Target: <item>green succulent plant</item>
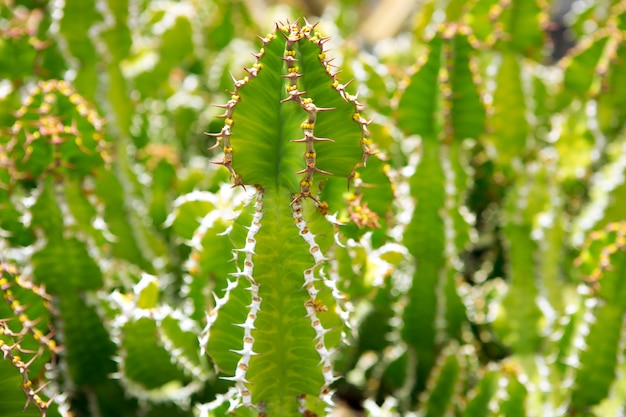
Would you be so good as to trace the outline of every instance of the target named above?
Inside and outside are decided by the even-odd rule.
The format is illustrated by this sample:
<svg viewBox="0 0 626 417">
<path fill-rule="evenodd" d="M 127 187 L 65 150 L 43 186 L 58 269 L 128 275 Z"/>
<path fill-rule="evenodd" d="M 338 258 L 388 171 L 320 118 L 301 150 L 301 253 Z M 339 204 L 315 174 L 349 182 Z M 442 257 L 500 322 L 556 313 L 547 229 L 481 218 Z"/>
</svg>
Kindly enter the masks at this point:
<svg viewBox="0 0 626 417">
<path fill-rule="evenodd" d="M 626 393 L 624 337 L 626 118 L 626 2 L 586 1 L 564 13 L 540 0 L 420 1 L 402 17 L 395 8 L 376 8 L 346 0 L 326 6 L 319 28 L 304 19 L 278 24 L 258 44 L 253 35 L 279 14 L 308 15 L 313 1 L 258 9 L 258 2 L 216 0 L 204 1 L 66 0 L 62 2 L 10 0 L 0 4 L 0 346 L 0 416 L 317 416 L 350 412 L 375 416 L 623 416 Z M 566 25 L 572 47 L 557 54 L 560 32 Z"/>
</svg>

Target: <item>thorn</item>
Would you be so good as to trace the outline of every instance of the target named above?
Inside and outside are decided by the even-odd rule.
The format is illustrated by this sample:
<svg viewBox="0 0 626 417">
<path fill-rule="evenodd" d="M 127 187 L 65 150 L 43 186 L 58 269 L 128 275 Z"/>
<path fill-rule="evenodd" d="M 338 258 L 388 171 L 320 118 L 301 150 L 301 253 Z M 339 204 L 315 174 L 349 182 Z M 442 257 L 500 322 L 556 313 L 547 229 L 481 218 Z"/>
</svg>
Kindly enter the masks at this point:
<svg viewBox="0 0 626 417">
<path fill-rule="evenodd" d="M 35 390 L 34 391 L 35 394 L 38 394 L 40 392 L 52 382 L 49 380 L 44 383 Z"/>
<path fill-rule="evenodd" d="M 285 74 L 281 75 L 281 78 L 286 78 L 290 79 L 299 78 L 303 76 L 303 74 L 299 73 L 291 72 L 293 73 Z"/>
<path fill-rule="evenodd" d="M 324 170 L 322 170 L 316 167 L 314 167 L 314 172 L 315 172 L 326 175 L 333 175 L 332 173 Z"/>
<path fill-rule="evenodd" d="M 330 175 L 334 175 L 330 172 L 326 171 L 320 169 L 316 167 L 310 168 L 308 167 L 294 173 L 297 174 L 303 174 L 311 171 L 316 172 L 321 174 Z"/>
<path fill-rule="evenodd" d="M 289 56 L 285 56 L 281 57 L 281 61 L 282 60 L 289 63 L 293 63 L 298 61 L 298 59 L 290 55 Z"/>
<path fill-rule="evenodd" d="M 253 250 L 251 250 L 243 248 L 236 248 L 232 251 L 239 252 L 252 255 L 256 255 L 256 252 Z M 249 229 L 250 228 L 246 226 L 246 228 L 247 228 Z"/>
<path fill-rule="evenodd" d="M 295 100 L 306 93 L 306 91 L 301 91 L 295 90 L 289 92 L 289 96 L 279 102 L 282 103 L 292 100 L 296 101 Z"/>
<path fill-rule="evenodd" d="M 327 111 L 331 111 L 337 109 L 333 107 L 334 108 L 327 108 L 319 107 L 315 107 L 315 110 L 319 112 Z"/>
<path fill-rule="evenodd" d="M 208 148 L 207 147 L 207 151 L 211 151 L 218 148 L 221 144 L 219 140 L 216 143 Z"/>
<path fill-rule="evenodd" d="M 244 67 L 244 69 L 250 76 L 255 77 L 258 75 L 258 69 L 256 68 L 250 68 Z"/>
<path fill-rule="evenodd" d="M 320 38 L 318 42 L 321 46 L 322 45 L 329 41 L 332 38 L 329 36 L 321 38 Z"/>
<path fill-rule="evenodd" d="M 234 173 L 236 172 L 232 169 L 232 166 L 229 166 L 230 171 L 231 169 L 231 173 L 235 178 L 235 180 L 233 186 L 230 188 L 234 188 L 240 186 L 245 190 L 243 191 L 247 191 L 247 190 L 240 175 Z"/>
<path fill-rule="evenodd" d="M 321 138 L 313 136 L 313 141 L 316 142 L 336 142 L 333 139 L 329 138 Z"/>
<path fill-rule="evenodd" d="M 251 383 L 244 378 L 242 378 L 235 376 L 231 377 L 219 377 L 219 379 L 236 382 L 241 382 L 245 384 L 249 384 Z"/>
<path fill-rule="evenodd" d="M 292 205 L 297 202 L 298 202 L 303 198 L 309 198 L 313 200 L 316 204 L 320 204 L 319 200 L 317 199 L 309 193 L 303 194 L 305 193 L 299 192 L 301 193 L 297 194 L 291 202 L 290 205 Z"/>
<path fill-rule="evenodd" d="M 319 21 L 312 25 L 308 21 L 305 17 L 304 19 L 305 25 L 305 27 L 309 27 L 311 32 L 313 32 L 316 27 L 318 26 L 319 22 Z"/>
<path fill-rule="evenodd" d="M 268 44 L 270 41 L 270 39 L 268 39 L 259 35 L 257 35 L 257 38 L 262 42 L 264 46 Z M 255 55 L 254 53 L 253 55 Z"/>
<path fill-rule="evenodd" d="M 286 39 L 284 40 L 289 40 L 289 34 L 286 34 L 281 28 L 277 26 L 278 32 Z"/>
</svg>

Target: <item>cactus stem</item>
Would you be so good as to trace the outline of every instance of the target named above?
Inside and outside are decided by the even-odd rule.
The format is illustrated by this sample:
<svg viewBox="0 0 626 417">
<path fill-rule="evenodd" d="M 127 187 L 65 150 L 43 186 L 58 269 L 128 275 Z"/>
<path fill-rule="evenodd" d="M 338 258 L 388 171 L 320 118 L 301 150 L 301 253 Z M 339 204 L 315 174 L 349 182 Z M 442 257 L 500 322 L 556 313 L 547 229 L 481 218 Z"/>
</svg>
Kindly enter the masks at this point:
<svg viewBox="0 0 626 417">
<path fill-rule="evenodd" d="M 318 318 L 316 314 L 326 311 L 327 307 L 319 300 L 316 297 L 319 291 L 315 286 L 315 281 L 321 280 L 315 276 L 314 269 L 316 265 L 320 265 L 326 259 L 315 240 L 315 236 L 311 233 L 306 222 L 302 216 L 302 211 L 301 200 L 297 199 L 292 205 L 292 209 L 294 221 L 300 232 L 300 236 L 308 243 L 310 252 L 314 259 L 314 266 L 305 270 L 303 274 L 304 282 L 304 287 L 306 288 L 310 298 L 305 302 L 306 316 L 310 319 L 312 328 L 315 330 L 316 335 L 314 339 L 316 343 L 315 348 L 320 356 L 321 363 L 323 364 L 322 371 L 324 379 L 324 385 L 321 391 L 326 392 L 329 386 L 335 379 L 332 371 L 331 358 L 331 353 L 326 347 L 324 341 L 324 335 L 332 329 L 325 329 Z"/>
<path fill-rule="evenodd" d="M 249 281 L 250 285 L 247 289 L 251 292 L 251 302 L 248 306 L 249 310 L 244 323 L 236 324 L 235 325 L 244 329 L 243 342 L 243 346 L 241 350 L 230 350 L 241 356 L 237 364 L 234 376 L 222 378 L 235 382 L 240 394 L 243 406 L 252 406 L 252 401 L 251 394 L 246 385 L 250 383 L 246 379 L 246 375 L 251 357 L 258 354 L 253 351 L 254 339 L 251 332 L 255 329 L 255 321 L 261 306 L 262 300 L 259 294 L 259 285 L 253 278 L 254 270 L 253 255 L 255 252 L 256 241 L 255 236 L 260 229 L 263 215 L 263 190 L 259 187 L 257 191 L 255 205 L 255 212 L 252 220 L 252 224 L 248 227 L 248 231 L 244 248 L 238 249 L 239 252 L 245 253 L 244 266 L 243 270 L 232 275 L 243 276 Z"/>
<path fill-rule="evenodd" d="M 297 80 L 301 77 L 295 64 L 297 52 L 293 49 L 293 43 L 302 37 L 302 29 L 297 26 L 292 25 L 290 35 L 287 39 L 286 47 L 283 59 L 287 64 L 287 74 L 282 76 L 289 79 L 289 85 L 287 88 L 289 95 L 280 102 L 293 101 L 300 105 L 302 109 L 308 113 L 308 118 L 301 126 L 304 132 L 304 138 L 291 141 L 298 143 L 302 142 L 306 143 L 306 149 L 304 157 L 306 165 L 304 169 L 297 171 L 296 174 L 305 174 L 305 178 L 300 181 L 301 191 L 292 201 L 293 206 L 299 198 L 312 198 L 318 206 L 320 203 L 317 199 L 313 197 L 310 190 L 313 183 L 313 173 L 318 173 L 328 175 L 332 173 L 320 169 L 316 167 L 316 152 L 313 144 L 316 140 L 313 130 L 317 116 L 317 112 L 334 110 L 334 108 L 317 107 L 311 98 L 305 98 L 301 97 L 307 92 L 298 91 Z M 305 32 L 305 36 L 311 32 Z"/>
</svg>

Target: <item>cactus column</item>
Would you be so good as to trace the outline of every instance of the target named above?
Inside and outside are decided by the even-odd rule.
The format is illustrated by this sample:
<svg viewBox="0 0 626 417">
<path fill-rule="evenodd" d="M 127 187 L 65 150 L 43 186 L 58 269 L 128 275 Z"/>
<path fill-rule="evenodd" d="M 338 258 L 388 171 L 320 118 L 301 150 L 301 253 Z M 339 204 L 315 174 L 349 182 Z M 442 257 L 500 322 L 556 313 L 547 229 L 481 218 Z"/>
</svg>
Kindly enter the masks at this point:
<svg viewBox="0 0 626 417">
<path fill-rule="evenodd" d="M 234 251 L 239 270 L 227 282 L 225 292 L 216 295 L 215 307 L 209 313 L 206 348 L 225 379 L 234 380 L 235 388 L 230 397 L 230 407 L 251 406 L 263 414 L 289 416 L 323 412 L 330 384 L 334 379 L 331 355 L 341 342 L 345 320 L 336 283 L 325 273 L 325 252 L 333 242 L 334 224 L 325 217 L 329 211 L 337 211 L 340 207 L 329 207 L 322 197 L 322 186 L 328 181 L 343 181 L 348 184 L 371 152 L 367 145 L 367 121 L 360 115 L 361 105 L 335 77 L 336 73 L 326 56 L 324 45 L 327 39 L 320 36 L 313 26 L 296 23 L 277 26 L 274 32 L 261 39 L 263 45 L 246 77 L 235 81 L 231 99 L 224 106 L 224 127 L 215 136 L 224 153 L 223 160 L 215 162 L 229 169 L 235 185 L 256 189 L 252 210 L 244 212 L 236 222 L 248 229 L 243 242 L 236 242 Z M 246 409 L 238 408 L 238 412 L 247 413 Z"/>
</svg>

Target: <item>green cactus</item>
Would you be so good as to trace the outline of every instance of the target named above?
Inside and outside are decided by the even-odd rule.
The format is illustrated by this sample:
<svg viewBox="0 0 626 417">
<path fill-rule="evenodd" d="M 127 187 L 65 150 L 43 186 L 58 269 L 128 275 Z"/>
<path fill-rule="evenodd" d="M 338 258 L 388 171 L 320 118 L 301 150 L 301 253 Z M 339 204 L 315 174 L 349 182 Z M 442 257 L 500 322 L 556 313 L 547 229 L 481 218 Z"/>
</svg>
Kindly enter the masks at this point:
<svg viewBox="0 0 626 417">
<path fill-rule="evenodd" d="M 540 0 L 422 1 L 404 10 L 353 2 L 274 2 L 190 1 L 66 0 L 62 2 L 6 0 L 0 6 L 0 293 L 0 415 L 198 417 L 342 414 L 346 407 L 374 416 L 427 415 L 483 416 L 623 415 L 626 393 L 624 338 L 624 202 L 626 198 L 625 73 L 626 2 L 581 1 L 567 13 Z M 339 50 L 333 62 L 326 47 L 331 41 L 305 19 L 279 25 L 256 44 L 253 35 L 280 15 L 317 15 Z M 358 100 L 349 79 L 359 83 Z"/>
<path fill-rule="evenodd" d="M 579 337 L 584 339 L 584 346 L 578 354 L 579 367 L 576 372 L 570 397 L 570 408 L 573 414 L 579 413 L 598 403 L 608 395 L 610 386 L 615 378 L 617 361 L 621 354 L 620 339 L 624 313 L 626 306 L 622 273 L 624 269 L 626 242 L 626 222 L 611 223 L 603 230 L 591 234 L 587 243 L 576 261 L 586 286 L 584 297 L 584 317 L 595 317 L 591 323 L 583 319 L 579 326 Z"/>
<path fill-rule="evenodd" d="M 206 349 L 225 379 L 232 380 L 238 390 L 235 404 L 254 405 L 265 414 L 298 415 L 309 409 L 317 414 L 323 413 L 325 403 L 316 401 L 318 397 L 328 402 L 329 387 L 334 380 L 332 357 L 344 336 L 345 316 L 337 283 L 328 272 L 328 252 L 333 241 L 335 221 L 325 215 L 342 207 L 335 207 L 332 182 L 343 180 L 348 186 L 354 179 L 358 168 L 372 152 L 368 146 L 367 123 L 360 112 L 362 106 L 334 76 L 336 71 L 327 57 L 323 46 L 326 41 L 312 25 L 296 23 L 277 25 L 276 30 L 262 39 L 262 47 L 246 77 L 235 81 L 231 99 L 224 107 L 224 127 L 215 136 L 224 153 L 223 160 L 216 163 L 227 167 L 236 186 L 254 186 L 255 192 L 249 203 L 255 208 L 252 213 L 243 212 L 236 223 L 248 231 L 235 246 L 236 272 L 230 274 L 232 278 L 222 277 L 226 292 L 215 299 L 206 330 Z M 375 221 L 377 215 L 373 212 L 364 223 Z"/>
<path fill-rule="evenodd" d="M 19 381 L 12 381 L 15 385 L 4 386 L 2 392 L 3 400 L 0 409 L 4 414 L 9 415 L 23 408 L 23 400 L 16 401 L 20 396 L 20 387 L 27 400 L 27 404 L 31 403 L 45 416 L 49 409 L 56 410 L 52 398 L 48 397 L 42 392 L 46 386 L 37 379 L 44 373 L 45 364 L 56 359 L 60 349 L 54 337 L 55 332 L 50 321 L 51 297 L 42 286 L 34 285 L 23 279 L 17 268 L 13 265 L 2 262 L 0 266 L 0 285 L 5 303 L 0 307 L 2 318 L 0 322 L 0 348 L 5 359 L 15 368 L 12 379 L 19 379 Z M 8 376 L 10 372 L 4 372 Z M 19 406 L 15 407 L 16 402 Z"/>
<path fill-rule="evenodd" d="M 399 102 L 397 116 L 401 127 L 409 134 L 421 135 L 419 144 L 420 158 L 418 166 L 410 179 L 411 195 L 416 204 L 411 220 L 406 229 L 403 242 L 415 258 L 417 265 L 407 307 L 404 311 L 404 339 L 415 348 L 418 360 L 417 389 L 421 390 L 434 363 L 441 341 L 450 337 L 457 337 L 465 314 L 456 289 L 456 277 L 459 271 L 454 268 L 454 259 L 468 243 L 468 225 L 458 209 L 463 205 L 463 192 L 456 192 L 467 187 L 467 168 L 464 160 L 463 140 L 477 137 L 482 131 L 484 120 L 484 109 L 475 87 L 470 65 L 471 46 L 468 27 L 442 26 L 430 42 L 428 56 L 412 77 Z"/>
</svg>

